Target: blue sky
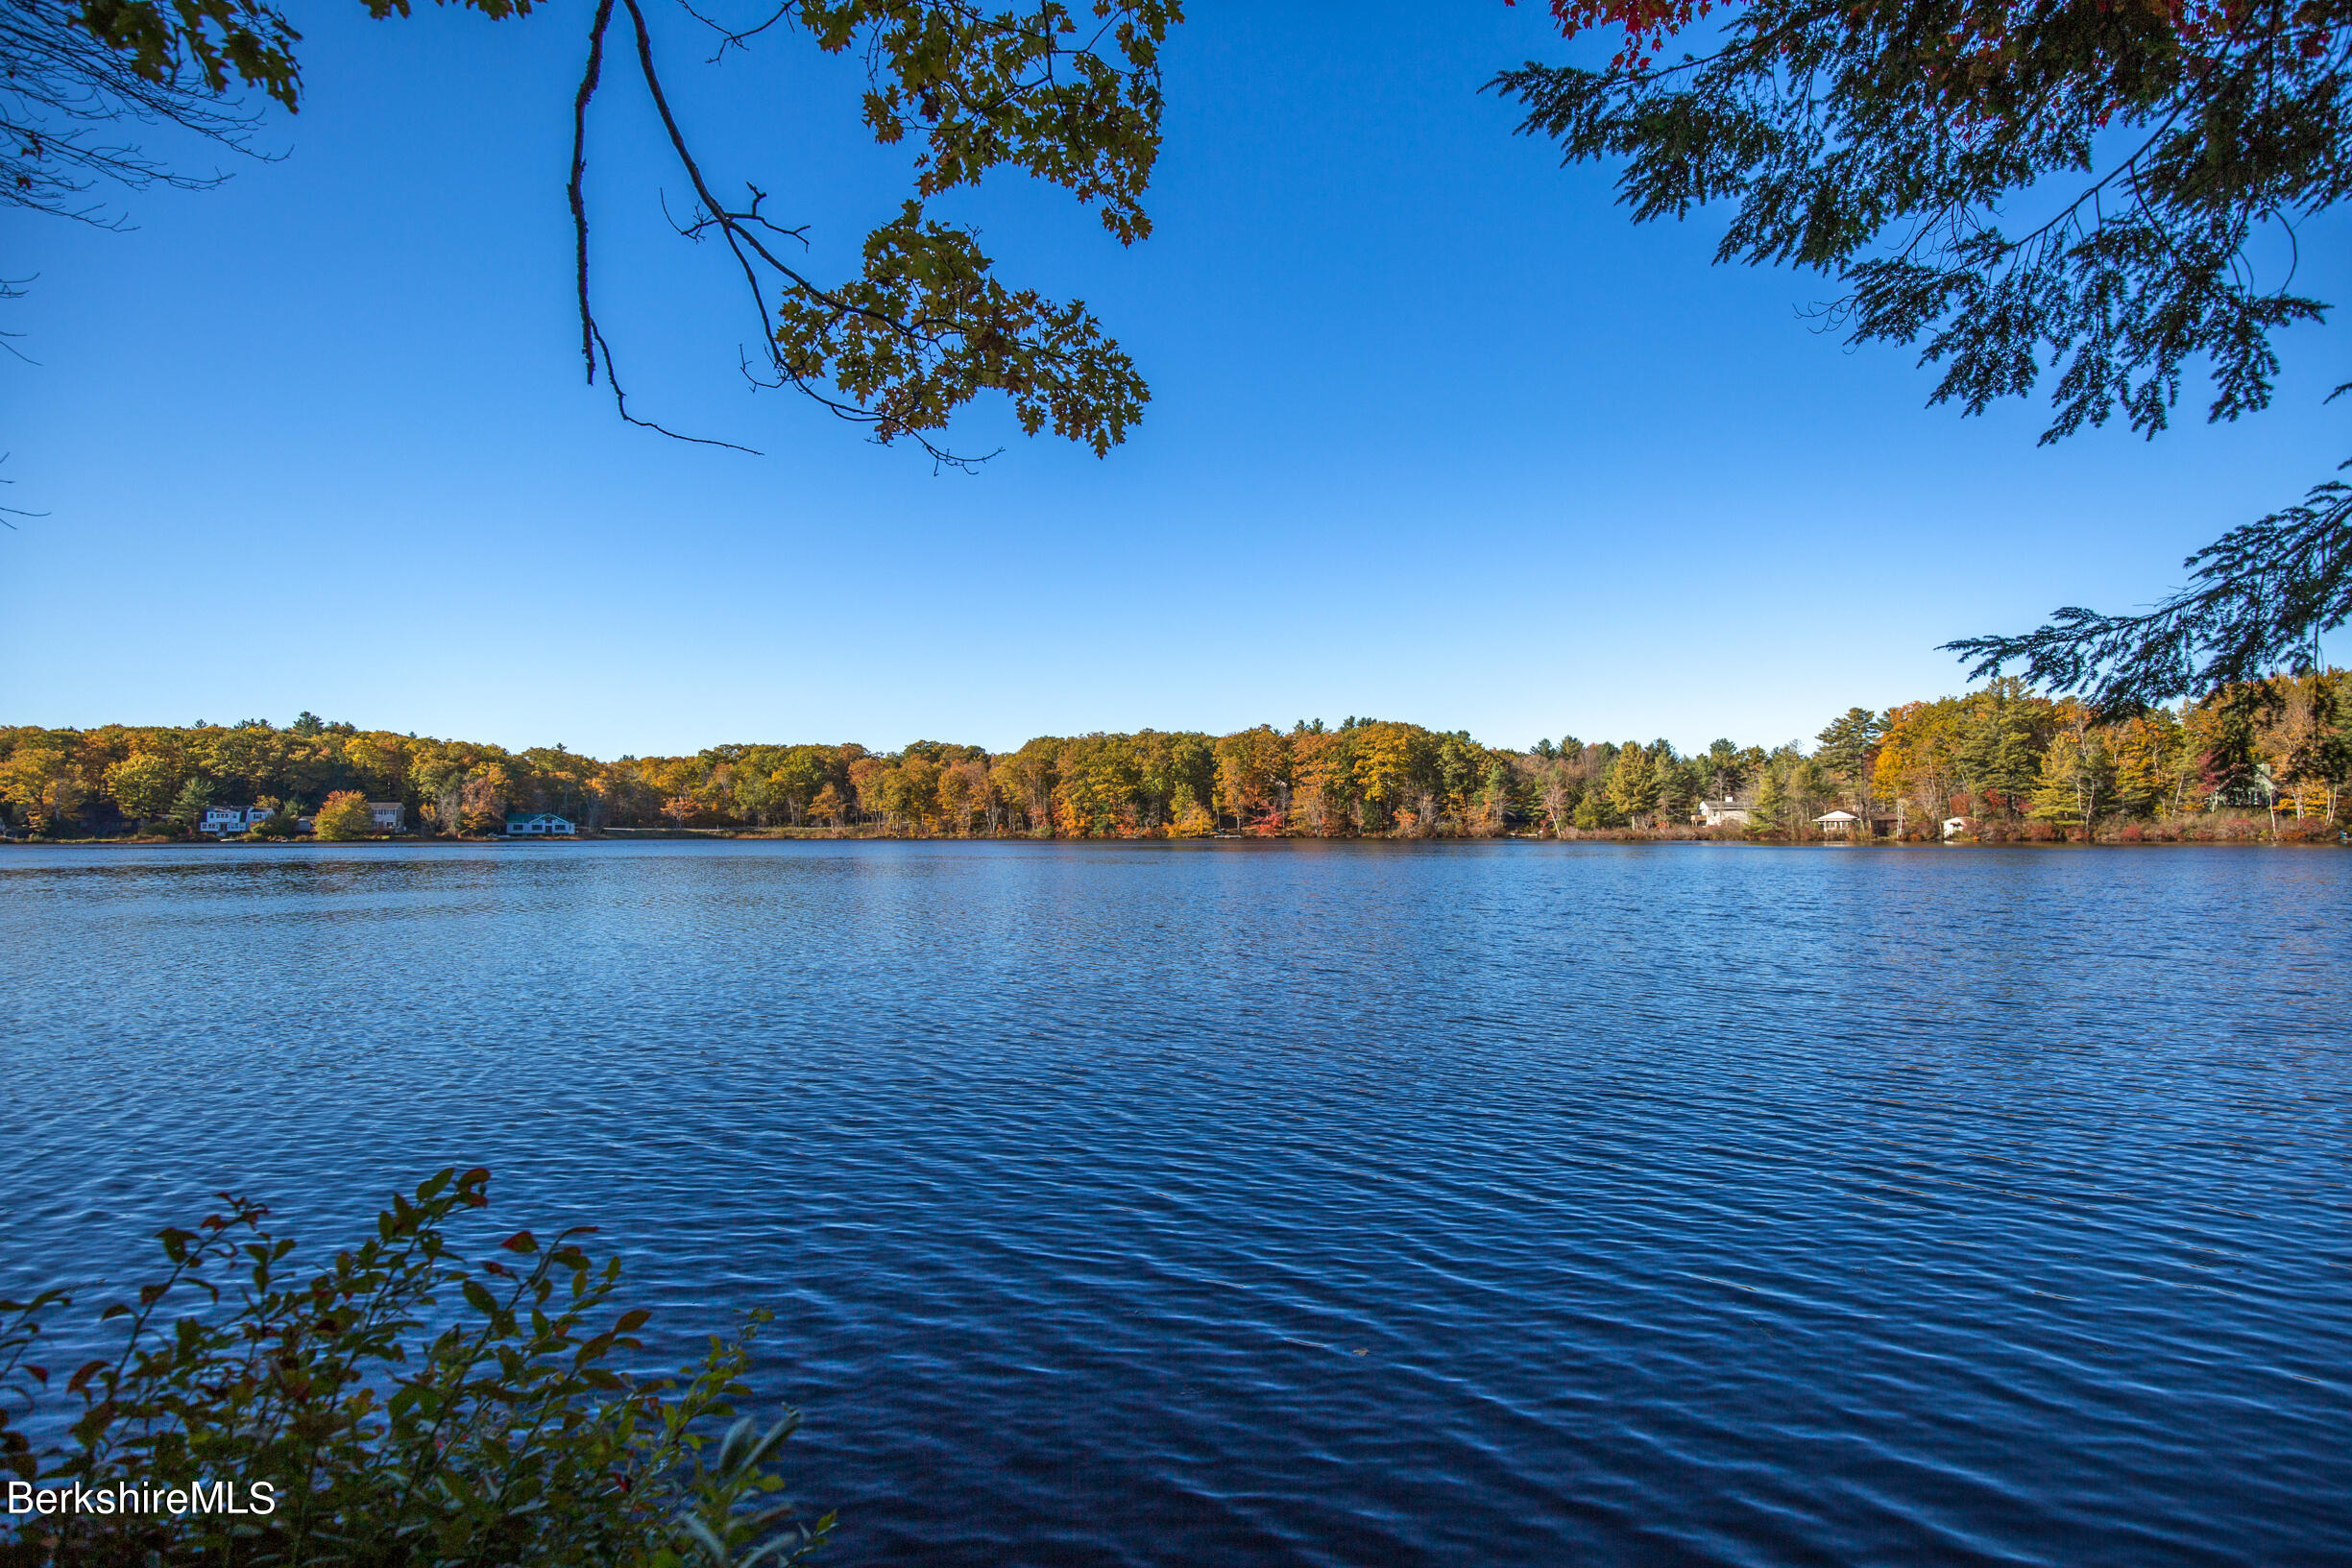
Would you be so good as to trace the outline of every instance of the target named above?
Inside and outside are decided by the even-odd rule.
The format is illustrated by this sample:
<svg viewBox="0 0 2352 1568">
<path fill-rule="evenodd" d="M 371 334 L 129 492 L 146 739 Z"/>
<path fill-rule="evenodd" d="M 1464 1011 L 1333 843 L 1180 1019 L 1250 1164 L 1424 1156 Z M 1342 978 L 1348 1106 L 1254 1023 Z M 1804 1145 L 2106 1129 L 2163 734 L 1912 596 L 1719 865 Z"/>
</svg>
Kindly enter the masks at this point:
<svg viewBox="0 0 2352 1568">
<path fill-rule="evenodd" d="M 594 144 L 606 326 L 645 413 L 764 450 L 756 459 L 628 430 L 578 373 L 563 178 L 585 7 L 566 0 L 517 23 L 438 12 L 373 24 L 354 6 L 301 7 L 308 104 L 267 133 L 281 157 L 207 193 L 132 196 L 133 233 L 0 218 L 10 277 L 38 276 L 0 321 L 37 365 L 0 365 L 12 502 L 47 512 L 0 536 L 0 721 L 74 725 L 324 714 L 372 727 L 641 755 L 749 739 L 966 740 L 1005 748 L 1033 734 L 1394 716 L 1523 745 L 1541 736 L 1772 742 L 1813 733 L 1833 712 L 1960 689 L 1945 639 L 2025 625 L 2062 602 L 2122 609 L 2165 591 L 2189 549 L 2298 495 L 2346 453 L 2324 391 L 2345 375 L 2321 328 L 2290 333 L 2278 408 L 2232 427 L 2186 422 L 2152 445 L 2118 428 L 2038 449 L 2039 403 L 1971 421 L 1925 405 L 1932 378 L 1903 350 L 1850 350 L 1798 315 L 1829 290 L 1813 276 L 1709 266 L 1715 222 L 1632 227 L 1600 169 L 1566 170 L 1479 85 L 1502 65 L 1565 53 L 1535 6 L 1196 7 L 1169 51 L 1167 146 L 1150 201 L 1155 236 L 1123 251 L 1069 198 L 1007 177 L 957 202 L 1012 277 L 1089 301 L 1153 385 L 1146 422 L 1104 462 L 980 404 L 955 432 L 963 446 L 1006 448 L 977 476 L 942 473 L 786 394 L 748 394 L 735 369 L 744 318 L 717 259 L 667 232 L 653 127 L 626 92 L 609 93 Z M 777 210 L 811 223 L 816 270 L 847 272 L 864 227 L 895 209 L 905 162 L 857 134 L 858 68 L 790 36 L 706 70 L 701 43 L 677 27 L 663 39 L 674 93 L 727 179 L 758 178 Z M 2340 298 L 2340 263 L 2300 280 Z"/>
</svg>

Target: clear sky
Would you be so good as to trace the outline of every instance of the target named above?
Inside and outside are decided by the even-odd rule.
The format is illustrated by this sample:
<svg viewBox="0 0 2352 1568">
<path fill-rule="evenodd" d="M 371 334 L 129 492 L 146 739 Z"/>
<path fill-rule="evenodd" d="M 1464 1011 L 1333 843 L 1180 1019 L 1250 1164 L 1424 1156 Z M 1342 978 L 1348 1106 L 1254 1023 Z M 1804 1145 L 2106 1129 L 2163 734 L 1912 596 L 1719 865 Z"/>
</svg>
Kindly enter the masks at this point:
<svg viewBox="0 0 2352 1568">
<path fill-rule="evenodd" d="M 2324 328 L 2290 333 L 2279 407 L 2262 419 L 2208 429 L 2193 386 L 2178 428 L 2150 445 L 2118 428 L 2037 449 L 2042 404 L 1971 421 L 1925 404 L 1932 380 L 1903 350 L 1849 350 L 1798 315 L 1831 290 L 1814 276 L 1709 266 L 1715 221 L 1633 228 L 1598 169 L 1564 170 L 1481 84 L 1500 66 L 1565 53 L 1536 5 L 1265 7 L 1200 0 L 1169 53 L 1167 146 L 1150 203 L 1156 235 L 1124 252 L 1073 201 L 1008 176 L 958 203 L 1014 278 L 1088 300 L 1153 385 L 1147 420 L 1105 462 L 979 405 L 956 438 L 1005 452 L 976 476 L 942 474 L 786 393 L 748 394 L 735 369 L 745 322 L 717 259 L 665 228 L 651 123 L 614 91 L 594 141 L 607 327 L 647 414 L 764 449 L 755 459 L 624 428 L 578 374 L 563 181 L 585 5 L 560 0 L 519 23 L 440 12 L 372 24 L 354 4 L 301 5 L 308 105 L 268 133 L 283 156 L 208 193 L 132 196 L 134 233 L 0 217 L 7 277 L 37 277 L 0 319 L 34 364 L 0 364 L 11 502 L 47 512 L 0 536 L 0 722 L 79 725 L 321 714 L 374 727 L 619 755 L 750 740 L 950 738 L 1006 748 L 1033 734 L 1402 717 L 1515 746 L 1545 736 L 1773 742 L 1814 733 L 1832 712 L 1960 689 L 1945 639 L 2024 626 L 2064 602 L 2124 609 L 2165 591 L 2188 550 L 2298 495 L 2347 452 L 2323 395 L 2347 374 Z M 856 133 L 857 67 L 787 37 L 706 70 L 707 46 L 677 25 L 662 41 L 685 113 L 728 178 L 759 180 L 779 213 L 810 221 L 817 270 L 846 273 L 864 227 L 895 209 L 905 165 Z M 2304 284 L 2341 299 L 2343 246 L 2306 232 Z"/>
</svg>

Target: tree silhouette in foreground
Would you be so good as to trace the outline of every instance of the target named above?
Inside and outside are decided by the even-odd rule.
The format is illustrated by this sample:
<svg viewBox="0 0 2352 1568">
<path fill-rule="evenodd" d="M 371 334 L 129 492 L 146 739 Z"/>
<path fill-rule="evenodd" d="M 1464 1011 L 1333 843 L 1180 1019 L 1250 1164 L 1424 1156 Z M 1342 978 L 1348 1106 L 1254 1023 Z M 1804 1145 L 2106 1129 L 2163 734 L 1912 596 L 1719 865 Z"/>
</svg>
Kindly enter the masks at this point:
<svg viewBox="0 0 2352 1568">
<path fill-rule="evenodd" d="M 743 372 L 759 384 L 792 387 L 885 443 L 908 438 L 942 464 L 973 462 L 939 443 L 950 417 L 982 391 L 1004 392 L 1028 434 L 1048 427 L 1104 455 L 1140 417 L 1150 393 L 1132 362 L 1083 304 L 1004 283 L 971 228 L 929 216 L 930 201 L 1005 166 L 1071 191 L 1122 245 L 1151 232 L 1141 202 L 1161 140 L 1160 43 L 1181 16 L 1179 0 L 1027 0 L 990 6 L 945 0 L 785 0 L 740 23 L 678 1 L 678 15 L 715 42 L 713 59 L 794 32 L 827 54 L 857 54 L 868 71 L 861 117 L 880 143 L 913 145 L 912 189 L 865 238 L 858 277 L 828 282 L 802 261 L 808 229 L 774 217 L 759 182 L 722 180 L 689 132 L 658 61 L 656 34 L 643 0 L 594 0 L 584 40 L 566 194 L 575 232 L 574 279 L 586 377 L 604 381 L 628 422 L 663 429 L 631 409 L 592 290 L 591 111 L 614 70 L 643 92 L 694 203 L 675 227 L 688 239 L 716 241 L 743 280 L 758 347 L 743 355 Z M 115 222 L 91 193 L 105 186 L 207 185 L 220 178 L 181 175 L 129 139 L 136 126 L 164 124 L 245 151 L 258 117 L 238 95 L 251 88 L 291 112 L 300 107 L 299 33 L 267 0 L 12 0 L 0 16 L 0 204 L 93 222 Z M 497 20 L 528 15 L 538 0 L 453 0 Z M 361 0 L 375 17 L 408 14 L 410 0 Z"/>
<path fill-rule="evenodd" d="M 1679 216 L 1718 199 L 1736 207 L 1716 259 L 1806 265 L 1835 277 L 1847 291 L 1823 315 L 1855 342 L 1916 343 L 1942 374 L 1931 398 L 1976 412 L 2052 379 L 2049 442 L 2120 415 L 2149 437 L 2167 426 L 2186 374 L 2201 362 L 2212 380 L 2211 421 L 2267 408 L 2279 363 L 2272 333 L 2324 316 L 2324 302 L 2293 291 L 2298 226 L 2334 205 L 2352 182 L 2352 4 L 2340 0 L 1554 0 L 1564 34 L 1613 28 L 1621 46 L 1605 69 L 1528 63 L 1492 84 L 1527 109 L 1521 130 L 1558 139 L 1567 160 L 1624 159 L 1618 190 L 1637 221 Z M 2190 559 L 2191 586 L 2142 615 L 2113 615 L 2070 607 L 2031 633 L 1954 641 L 1979 677 L 2021 663 L 2032 681 L 2122 708 L 2316 663 L 2318 636 L 2352 617 L 2352 492 L 2331 479 L 2297 505 L 2238 529 Z M 1661 64 L 1666 39 L 1687 33 L 1703 47 Z"/>
</svg>

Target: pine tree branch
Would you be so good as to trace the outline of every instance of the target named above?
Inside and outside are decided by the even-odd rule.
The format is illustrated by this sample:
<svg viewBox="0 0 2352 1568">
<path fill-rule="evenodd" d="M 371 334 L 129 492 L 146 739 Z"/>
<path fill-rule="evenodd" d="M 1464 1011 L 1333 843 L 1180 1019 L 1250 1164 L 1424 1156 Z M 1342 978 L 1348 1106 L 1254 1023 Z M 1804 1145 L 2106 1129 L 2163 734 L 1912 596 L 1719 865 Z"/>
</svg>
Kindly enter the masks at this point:
<svg viewBox="0 0 2352 1568">
<path fill-rule="evenodd" d="M 1971 678 L 1992 677 L 2016 663 L 2029 683 L 2051 691 L 2083 693 L 2101 712 L 2113 712 L 2259 679 L 2278 671 L 2301 673 L 2318 666 L 2317 639 L 2352 619 L 2352 484 L 2331 479 L 2313 487 L 2303 502 L 2239 528 L 2185 560 L 2191 585 L 2141 615 L 2112 615 L 2073 606 L 2055 611 L 2049 622 L 2026 634 L 1962 639 L 1942 646 L 1971 661 Z"/>
</svg>

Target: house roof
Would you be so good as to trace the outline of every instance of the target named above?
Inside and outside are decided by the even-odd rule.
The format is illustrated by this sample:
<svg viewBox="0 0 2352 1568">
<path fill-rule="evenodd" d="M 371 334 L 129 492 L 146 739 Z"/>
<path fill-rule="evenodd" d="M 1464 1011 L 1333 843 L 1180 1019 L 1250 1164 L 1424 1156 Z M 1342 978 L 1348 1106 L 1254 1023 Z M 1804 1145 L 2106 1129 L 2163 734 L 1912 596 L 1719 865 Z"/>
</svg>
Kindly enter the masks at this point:
<svg viewBox="0 0 2352 1568">
<path fill-rule="evenodd" d="M 1814 818 L 1815 824 L 1832 822 L 1852 822 L 1860 820 L 1855 814 L 1842 809 L 1835 809 Z"/>
</svg>

